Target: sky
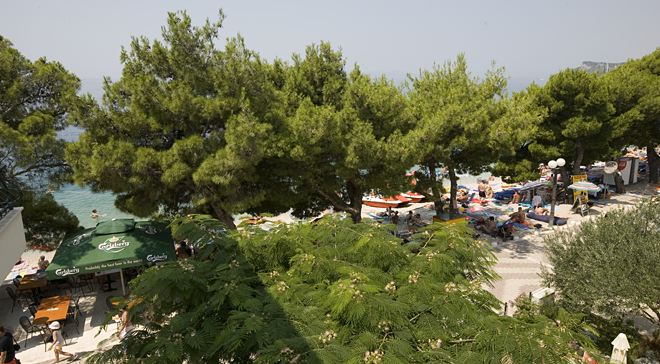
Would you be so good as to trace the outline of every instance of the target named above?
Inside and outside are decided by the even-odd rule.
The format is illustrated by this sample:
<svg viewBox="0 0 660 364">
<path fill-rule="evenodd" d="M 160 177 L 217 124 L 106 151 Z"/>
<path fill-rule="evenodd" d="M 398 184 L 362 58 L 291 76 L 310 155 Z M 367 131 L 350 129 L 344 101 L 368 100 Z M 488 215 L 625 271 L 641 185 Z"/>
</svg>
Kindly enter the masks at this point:
<svg viewBox="0 0 660 364">
<path fill-rule="evenodd" d="M 43 56 L 58 61 L 82 79 L 116 78 L 121 74 L 120 48 L 129 44 L 132 36 L 159 37 L 168 11 L 186 10 L 196 24 L 202 24 L 206 18 L 217 19 L 218 10 L 222 8 L 226 16 L 222 39 L 241 33 L 249 47 L 267 59 L 289 59 L 292 53 L 303 53 L 306 45 L 324 40 L 342 50 L 348 65 L 359 64 L 363 71 L 398 78 L 455 58 L 458 53 L 465 53 L 471 70 L 476 74 L 484 73 L 493 63 L 504 67 L 512 80 L 540 80 L 566 67 L 577 67 L 585 60 L 619 62 L 649 54 L 660 45 L 660 0 L 578 0 L 388 1 L 346 0 L 324 1 L 229 1 L 119 0 L 107 1 L 77 0 L 0 0 L 0 35 L 10 39 L 20 52 L 32 59 Z"/>
</svg>

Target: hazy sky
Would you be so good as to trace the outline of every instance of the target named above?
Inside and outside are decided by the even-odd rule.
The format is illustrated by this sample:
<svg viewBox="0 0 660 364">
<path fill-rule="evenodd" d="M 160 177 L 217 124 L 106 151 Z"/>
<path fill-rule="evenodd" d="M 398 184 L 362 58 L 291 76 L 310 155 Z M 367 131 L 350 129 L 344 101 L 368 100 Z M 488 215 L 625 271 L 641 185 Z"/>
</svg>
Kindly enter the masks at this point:
<svg viewBox="0 0 660 364">
<path fill-rule="evenodd" d="M 223 8 L 227 16 L 223 38 L 240 33 L 244 36 L 249 47 L 268 59 L 276 57 L 289 59 L 291 52 L 303 52 L 305 45 L 325 39 L 341 49 L 350 64 L 357 62 L 366 72 L 402 75 L 455 57 L 457 53 L 464 52 L 472 69 L 479 74 L 487 69 L 492 61 L 505 67 L 511 78 L 541 78 L 562 68 L 578 66 L 584 60 L 617 62 L 647 54 L 660 45 L 660 0 L 623 1 L 619 0 L 592 0 L 374 1 L 204 1 L 108 0 L 103 2 L 87 0 L 0 0 L 0 34 L 10 39 L 23 54 L 33 59 L 40 56 L 59 61 L 81 78 L 98 78 L 107 75 L 115 77 L 120 74 L 119 52 L 121 46 L 129 43 L 131 36 L 144 35 L 150 38 L 158 37 L 168 11 L 187 10 L 195 24 L 200 24 L 208 17 L 215 19 L 219 8 Z"/>
</svg>

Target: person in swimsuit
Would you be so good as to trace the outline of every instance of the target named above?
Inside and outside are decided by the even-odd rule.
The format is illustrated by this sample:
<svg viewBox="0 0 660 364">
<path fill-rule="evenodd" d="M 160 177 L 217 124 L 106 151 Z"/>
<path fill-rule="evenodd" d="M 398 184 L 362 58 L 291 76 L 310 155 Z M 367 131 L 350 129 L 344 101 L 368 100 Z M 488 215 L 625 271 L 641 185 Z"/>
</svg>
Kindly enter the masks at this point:
<svg viewBox="0 0 660 364">
<path fill-rule="evenodd" d="M 541 206 L 537 206 L 534 211 L 537 215 L 549 215 L 549 210 Z"/>
<path fill-rule="evenodd" d="M 123 310 L 120 316 L 120 323 L 118 327 L 119 334 L 118 335 L 120 339 L 123 339 L 129 332 L 133 330 L 133 325 L 130 319 L 128 312 L 128 310 Z"/>
<path fill-rule="evenodd" d="M 488 186 L 486 182 L 487 181 L 481 180 L 478 183 L 478 194 L 481 199 L 486 198 L 486 189 Z"/>
<path fill-rule="evenodd" d="M 520 203 L 521 196 L 518 191 L 519 190 L 515 190 L 514 193 L 512 200 L 508 203 L 511 204 L 516 204 Z"/>
</svg>

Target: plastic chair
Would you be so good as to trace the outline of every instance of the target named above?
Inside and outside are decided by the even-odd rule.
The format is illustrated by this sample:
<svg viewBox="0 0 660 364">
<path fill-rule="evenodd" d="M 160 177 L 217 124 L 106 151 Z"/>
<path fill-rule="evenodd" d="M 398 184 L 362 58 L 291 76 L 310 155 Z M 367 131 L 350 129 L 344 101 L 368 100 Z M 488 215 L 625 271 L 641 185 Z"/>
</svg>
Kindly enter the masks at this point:
<svg viewBox="0 0 660 364">
<path fill-rule="evenodd" d="M 37 315 L 36 314 L 37 310 L 38 310 L 36 305 L 30 305 L 29 304 L 28 309 L 33 318 Z"/>
<path fill-rule="evenodd" d="M 25 331 L 26 335 L 24 342 L 24 348 L 27 344 L 27 341 L 32 334 L 37 333 L 41 334 L 46 349 L 46 339 L 45 334 L 44 327 L 39 325 L 35 325 L 30 321 L 28 317 L 22 315 L 19 319 L 19 323 L 23 330 Z"/>
<path fill-rule="evenodd" d="M 75 323 L 75 327 L 78 334 L 80 334 L 80 332 L 78 328 L 79 324 L 78 316 L 79 310 L 74 306 L 75 307 L 70 307 L 67 313 L 66 322 L 70 322 Z"/>
<path fill-rule="evenodd" d="M 22 298 L 18 296 L 14 290 L 13 291 L 11 287 L 5 287 L 8 295 L 12 300 L 12 307 L 11 312 L 13 313 L 14 308 L 17 302 L 19 302 L 19 306 Z"/>
</svg>

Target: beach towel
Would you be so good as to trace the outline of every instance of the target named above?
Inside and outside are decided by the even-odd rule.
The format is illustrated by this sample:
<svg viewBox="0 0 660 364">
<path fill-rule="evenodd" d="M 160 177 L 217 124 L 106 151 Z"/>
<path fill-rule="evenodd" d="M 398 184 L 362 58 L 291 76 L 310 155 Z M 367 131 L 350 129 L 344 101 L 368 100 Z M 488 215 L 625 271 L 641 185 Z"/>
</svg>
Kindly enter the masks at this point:
<svg viewBox="0 0 660 364">
<path fill-rule="evenodd" d="M 550 216 L 548 215 L 540 215 L 533 212 L 528 212 L 527 215 L 528 218 L 548 223 L 550 220 Z M 567 218 L 555 217 L 554 224 L 555 225 L 559 226 L 564 225 L 567 223 Z"/>
<path fill-rule="evenodd" d="M 386 218 L 387 217 L 376 215 L 378 214 L 368 213 L 368 216 L 373 219 L 376 220 L 385 220 Z"/>
</svg>

